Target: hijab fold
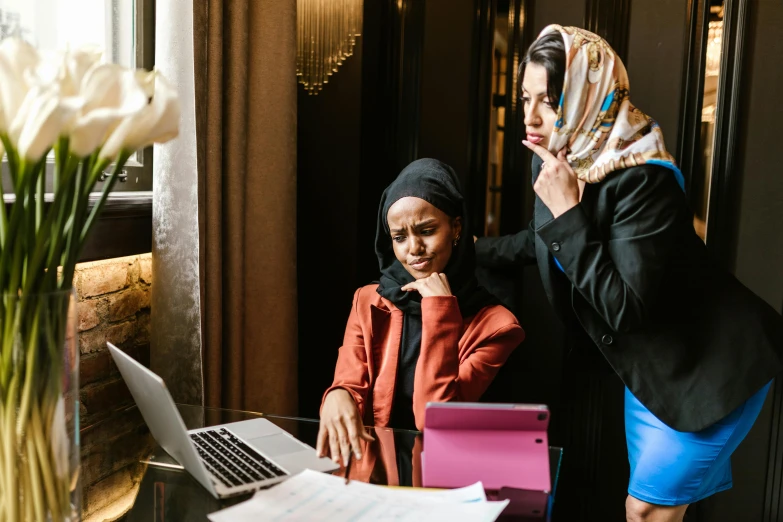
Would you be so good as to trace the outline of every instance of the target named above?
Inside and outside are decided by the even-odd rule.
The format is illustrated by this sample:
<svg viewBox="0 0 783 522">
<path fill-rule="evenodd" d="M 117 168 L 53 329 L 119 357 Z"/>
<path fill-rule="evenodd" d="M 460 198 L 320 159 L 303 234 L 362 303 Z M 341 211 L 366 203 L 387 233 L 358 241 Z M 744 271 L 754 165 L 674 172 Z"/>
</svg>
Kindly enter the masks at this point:
<svg viewBox="0 0 783 522">
<path fill-rule="evenodd" d="M 598 35 L 580 28 L 551 25 L 543 29 L 538 37 L 558 31 L 564 39 L 566 56 L 566 73 L 555 126 L 549 141 L 549 151 L 555 154 L 564 147 L 568 147 L 567 158 L 578 178 L 588 183 L 601 182 L 610 172 L 644 164 L 658 164 L 673 170 L 681 183 L 682 176 L 672 156 L 666 149 L 662 132 L 657 122 L 634 106 L 629 99 L 629 79 L 623 63 L 608 43 Z"/>
</svg>

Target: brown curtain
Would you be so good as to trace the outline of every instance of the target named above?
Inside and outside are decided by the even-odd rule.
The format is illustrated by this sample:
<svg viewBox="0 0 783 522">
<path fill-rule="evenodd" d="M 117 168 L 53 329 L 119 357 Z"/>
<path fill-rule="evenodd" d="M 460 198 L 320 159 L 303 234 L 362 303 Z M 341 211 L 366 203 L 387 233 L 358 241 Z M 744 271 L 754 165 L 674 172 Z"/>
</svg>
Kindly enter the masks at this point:
<svg viewBox="0 0 783 522">
<path fill-rule="evenodd" d="M 194 0 L 194 52 L 199 206 L 201 305 L 205 405 L 280 414 L 296 414 L 297 390 L 296 204 L 296 109 L 295 36 L 296 0 Z"/>
</svg>

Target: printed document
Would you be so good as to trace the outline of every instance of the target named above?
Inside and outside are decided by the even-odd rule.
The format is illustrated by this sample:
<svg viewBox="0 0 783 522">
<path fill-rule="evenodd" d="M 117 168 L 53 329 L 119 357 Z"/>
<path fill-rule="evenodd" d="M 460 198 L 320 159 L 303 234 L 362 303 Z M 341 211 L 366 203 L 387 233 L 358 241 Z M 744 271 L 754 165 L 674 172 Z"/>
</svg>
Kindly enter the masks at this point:
<svg viewBox="0 0 783 522">
<path fill-rule="evenodd" d="M 389 521 L 402 522 L 426 520 L 430 522 L 494 522 L 508 504 L 508 500 L 500 502 L 487 502 L 481 482 L 468 487 L 453 490 L 433 491 L 398 488 L 390 488 L 353 481 L 346 485 L 343 478 L 307 470 L 278 485 L 258 492 L 247 501 L 209 515 L 211 522 L 246 522 L 262 520 L 285 522 L 294 521 L 310 522 L 371 521 Z"/>
</svg>

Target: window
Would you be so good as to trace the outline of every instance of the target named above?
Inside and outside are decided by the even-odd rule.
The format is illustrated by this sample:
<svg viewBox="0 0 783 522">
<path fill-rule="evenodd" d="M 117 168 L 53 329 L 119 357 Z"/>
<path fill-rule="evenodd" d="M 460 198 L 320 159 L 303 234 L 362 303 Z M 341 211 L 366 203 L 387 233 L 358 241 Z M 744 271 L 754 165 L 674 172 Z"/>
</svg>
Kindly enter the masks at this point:
<svg viewBox="0 0 783 522">
<path fill-rule="evenodd" d="M 691 187 L 695 203 L 694 208 L 694 226 L 701 239 L 706 242 L 707 232 L 710 189 L 711 185 L 715 142 L 716 118 L 722 50 L 722 43 L 724 8 L 722 0 L 710 0 L 708 31 L 706 43 L 706 54 L 704 70 L 704 86 L 701 113 L 700 133 L 702 149 L 702 160 L 700 164 L 700 171 L 694 172 Z"/>
<path fill-rule="evenodd" d="M 20 37 L 34 45 L 42 52 L 92 45 L 101 48 L 104 53 L 104 59 L 127 67 L 152 69 L 154 62 L 154 0 L 0 0 L 0 38 L 12 36 Z M 152 147 L 137 153 L 128 160 L 124 169 L 125 174 L 115 186 L 90 241 L 86 245 L 82 260 L 94 259 L 149 252 L 151 248 Z M 50 154 L 47 181 L 51 181 L 54 155 Z M 4 174 L 3 179 L 4 188 L 11 189 Z M 100 191 L 103 185 L 99 182 L 95 190 Z M 47 191 L 51 191 L 51 185 L 47 182 Z"/>
<path fill-rule="evenodd" d="M 21 37 L 44 52 L 89 45 L 104 49 L 104 59 L 130 68 L 141 67 L 149 69 L 153 64 L 153 39 L 152 28 L 154 4 L 151 0 L 0 0 L 0 38 L 11 36 Z M 115 184 L 114 192 L 150 191 L 152 187 L 151 149 L 138 153 L 129 160 L 125 169 L 127 176 L 126 181 Z M 53 161 L 52 153 L 49 161 Z"/>
</svg>

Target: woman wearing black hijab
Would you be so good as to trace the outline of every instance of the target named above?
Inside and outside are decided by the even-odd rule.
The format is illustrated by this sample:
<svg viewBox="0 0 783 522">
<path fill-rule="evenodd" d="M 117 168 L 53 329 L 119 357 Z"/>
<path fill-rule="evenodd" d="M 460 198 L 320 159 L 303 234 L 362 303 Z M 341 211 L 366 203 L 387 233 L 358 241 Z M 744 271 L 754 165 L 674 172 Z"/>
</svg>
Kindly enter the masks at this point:
<svg viewBox="0 0 783 522">
<path fill-rule="evenodd" d="M 524 340 L 524 333 L 513 315 L 477 283 L 475 275 L 475 253 L 464 202 L 455 173 L 449 166 L 433 159 L 420 159 L 408 165 L 385 191 L 380 201 L 375 246 L 381 272 L 380 283 L 361 287 L 356 292 L 343 343 L 339 351 L 334 382 L 324 395 L 317 451 L 322 455 L 330 454 L 336 462 L 347 463 L 351 451 L 361 459 L 361 439 L 372 440 L 364 431 L 364 423 L 398 428 L 423 429 L 425 403 L 437 401 L 474 401 L 479 399 L 509 355 Z"/>
</svg>

